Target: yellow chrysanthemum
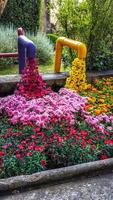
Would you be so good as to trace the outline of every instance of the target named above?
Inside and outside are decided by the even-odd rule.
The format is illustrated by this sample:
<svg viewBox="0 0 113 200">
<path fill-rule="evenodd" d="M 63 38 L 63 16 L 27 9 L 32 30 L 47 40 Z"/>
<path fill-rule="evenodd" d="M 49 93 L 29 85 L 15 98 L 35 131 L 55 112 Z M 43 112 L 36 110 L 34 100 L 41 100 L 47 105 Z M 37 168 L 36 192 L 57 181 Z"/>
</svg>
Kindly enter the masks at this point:
<svg viewBox="0 0 113 200">
<path fill-rule="evenodd" d="M 85 63 L 83 59 L 76 58 L 72 63 L 72 66 L 70 72 L 70 76 L 71 77 L 67 78 L 65 87 L 68 88 L 73 89 L 80 92 L 81 91 L 85 90 L 86 88 L 87 90 L 86 77 L 86 70 Z"/>
</svg>

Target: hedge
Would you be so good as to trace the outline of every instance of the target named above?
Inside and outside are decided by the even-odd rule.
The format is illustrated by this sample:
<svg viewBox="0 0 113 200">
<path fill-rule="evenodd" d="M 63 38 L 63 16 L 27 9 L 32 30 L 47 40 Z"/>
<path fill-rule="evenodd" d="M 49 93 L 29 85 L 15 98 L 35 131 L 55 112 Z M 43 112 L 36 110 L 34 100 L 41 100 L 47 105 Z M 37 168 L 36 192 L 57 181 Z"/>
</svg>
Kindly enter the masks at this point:
<svg viewBox="0 0 113 200">
<path fill-rule="evenodd" d="M 22 27 L 27 31 L 32 32 L 30 33 L 35 33 L 37 30 L 39 26 L 39 20 L 40 8 L 41 0 L 9 0 L 2 16 L 1 17 L 1 24 L 2 24 L 6 26 L 12 26 L 12 24 L 14 28 Z"/>
</svg>

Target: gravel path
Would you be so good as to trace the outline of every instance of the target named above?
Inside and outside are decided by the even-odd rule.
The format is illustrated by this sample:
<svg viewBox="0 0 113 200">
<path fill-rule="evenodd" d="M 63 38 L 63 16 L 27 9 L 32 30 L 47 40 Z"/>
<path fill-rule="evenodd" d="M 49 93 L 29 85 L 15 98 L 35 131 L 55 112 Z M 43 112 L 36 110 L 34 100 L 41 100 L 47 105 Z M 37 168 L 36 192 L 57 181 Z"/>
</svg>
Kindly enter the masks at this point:
<svg viewBox="0 0 113 200">
<path fill-rule="evenodd" d="M 79 179 L 68 182 L 62 183 L 54 185 L 48 187 L 48 186 L 37 189 L 36 188 L 33 190 L 20 193 L 18 191 L 14 191 L 12 195 L 5 196 L 1 196 L 0 199 L 1 200 L 113 200 L 113 173 L 108 174 L 92 177 L 87 178 L 83 177 Z"/>
</svg>

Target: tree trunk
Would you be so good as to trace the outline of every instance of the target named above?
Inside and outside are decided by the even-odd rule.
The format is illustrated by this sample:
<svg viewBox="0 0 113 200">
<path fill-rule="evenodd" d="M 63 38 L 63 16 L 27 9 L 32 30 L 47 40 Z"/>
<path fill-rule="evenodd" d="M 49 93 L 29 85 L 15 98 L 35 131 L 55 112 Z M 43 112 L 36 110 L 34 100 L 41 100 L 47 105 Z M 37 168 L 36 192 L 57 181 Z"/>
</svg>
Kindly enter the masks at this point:
<svg viewBox="0 0 113 200">
<path fill-rule="evenodd" d="M 41 18 L 40 22 L 41 20 L 41 25 L 40 30 L 43 32 L 48 32 L 48 31 L 50 28 L 50 12 L 47 8 L 50 3 L 50 0 L 42 0 L 42 13 Z"/>
<path fill-rule="evenodd" d="M 9 0 L 0 0 L 0 18 L 5 8 L 8 1 Z"/>
</svg>

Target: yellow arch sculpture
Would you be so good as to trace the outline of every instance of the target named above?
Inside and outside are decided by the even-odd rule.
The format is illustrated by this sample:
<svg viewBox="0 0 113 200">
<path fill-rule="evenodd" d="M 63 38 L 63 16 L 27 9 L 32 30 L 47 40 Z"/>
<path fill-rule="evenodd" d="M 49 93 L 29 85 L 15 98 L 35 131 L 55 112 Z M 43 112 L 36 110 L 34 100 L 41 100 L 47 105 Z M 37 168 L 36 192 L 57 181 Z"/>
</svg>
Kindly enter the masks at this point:
<svg viewBox="0 0 113 200">
<path fill-rule="evenodd" d="M 63 46 L 67 46 L 76 50 L 78 54 L 78 58 L 83 59 L 87 58 L 86 57 L 87 51 L 86 45 L 78 41 L 77 41 L 63 37 L 59 37 L 56 42 L 56 47 L 55 62 L 54 69 L 55 73 L 56 73 L 60 72 L 61 62 L 62 50 Z"/>
</svg>

